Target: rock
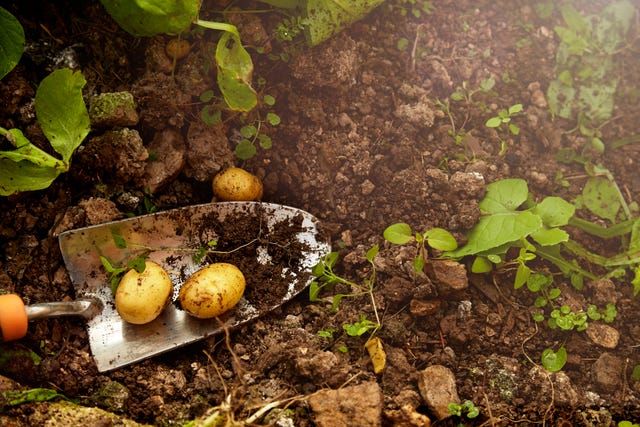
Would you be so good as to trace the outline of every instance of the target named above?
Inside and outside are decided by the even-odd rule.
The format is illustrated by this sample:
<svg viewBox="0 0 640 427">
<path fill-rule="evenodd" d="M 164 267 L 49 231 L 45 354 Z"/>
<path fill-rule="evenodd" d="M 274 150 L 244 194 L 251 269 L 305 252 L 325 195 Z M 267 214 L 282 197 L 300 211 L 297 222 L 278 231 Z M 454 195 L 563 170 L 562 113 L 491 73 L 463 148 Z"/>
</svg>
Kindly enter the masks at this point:
<svg viewBox="0 0 640 427">
<path fill-rule="evenodd" d="M 453 298 L 462 297 L 462 293 L 468 288 L 468 281 L 466 269 L 464 265 L 456 261 L 445 259 L 433 259 L 427 261 L 425 265 L 428 277 L 432 280 L 436 287 L 440 296 L 447 298 Z"/>
<path fill-rule="evenodd" d="M 414 316 L 420 317 L 424 317 L 429 316 L 434 314 L 440 310 L 441 300 L 437 299 L 431 299 L 425 300 L 413 298 L 410 302 L 409 309 L 410 307 L 410 313 Z"/>
<path fill-rule="evenodd" d="M 335 390 L 328 389 L 319 391 L 309 397 L 309 403 L 314 416 L 315 425 L 319 427 L 376 427 L 382 425 L 383 396 L 379 386 L 374 380 L 353 386 L 349 386 Z"/>
<path fill-rule="evenodd" d="M 624 374 L 624 360 L 621 358 L 610 353 L 604 352 L 596 361 L 592 366 L 592 373 L 595 383 L 595 384 L 599 391 L 606 393 L 613 393 L 621 384 L 622 377 Z"/>
<path fill-rule="evenodd" d="M 401 409 L 385 411 L 385 420 L 395 427 L 431 427 L 431 421 L 429 417 L 420 413 L 413 407 L 409 405 L 405 405 L 400 408 Z"/>
<path fill-rule="evenodd" d="M 98 406 L 113 412 L 120 412 L 124 410 L 130 395 L 128 388 L 117 381 L 109 381 L 90 397 L 91 401 Z"/>
<path fill-rule="evenodd" d="M 147 162 L 145 169 L 144 184 L 144 188 L 149 190 L 151 193 L 155 193 L 176 178 L 183 168 L 186 162 L 186 145 L 182 136 L 176 129 L 171 128 L 168 128 L 156 133 L 153 139 L 148 145 L 148 150 L 154 154 L 153 159 Z"/>
<path fill-rule="evenodd" d="M 609 349 L 613 349 L 617 347 L 620 337 L 620 333 L 614 328 L 608 325 L 600 323 L 590 323 L 585 332 L 591 341 L 600 346 Z"/>
<path fill-rule="evenodd" d="M 207 181 L 212 180 L 213 176 L 226 166 L 232 165 L 234 161 L 234 155 L 231 149 L 222 124 L 212 126 L 208 125 L 201 121 L 194 121 L 189 127 L 187 138 L 187 166 L 184 171 L 185 175 L 198 181 Z"/>
<path fill-rule="evenodd" d="M 107 199 L 91 197 L 93 198 L 86 199 L 79 202 L 79 206 L 84 210 L 86 217 L 87 225 L 93 225 L 100 224 L 122 218 L 125 215 L 119 211 L 115 203 Z"/>
<path fill-rule="evenodd" d="M 455 377 L 452 371 L 446 367 L 441 365 L 432 365 L 419 372 L 418 381 L 418 386 L 423 399 L 429 410 L 435 415 L 438 420 L 442 420 L 450 417 L 451 415 L 448 409 L 449 403 L 460 403 L 460 399 L 458 395 L 455 381 Z"/>
<path fill-rule="evenodd" d="M 528 377 L 537 395 L 549 396 L 553 395 L 555 405 L 566 407 L 577 407 L 579 400 L 579 396 L 569 377 L 563 372 L 549 373 L 543 367 L 536 365 L 528 372 Z M 552 390 L 549 378 L 553 384 L 553 392 Z"/>
<path fill-rule="evenodd" d="M 141 137 L 136 130 L 123 128 L 108 131 L 101 135 L 90 139 L 85 145 L 80 147 L 76 156 L 76 159 L 83 172 L 90 180 L 103 181 L 114 184 L 123 184 L 140 179 L 144 173 L 145 163 L 149 156 L 147 151 L 143 145 Z"/>
<path fill-rule="evenodd" d="M 430 101 L 425 98 L 423 102 L 419 102 L 414 104 L 402 104 L 398 106 L 394 112 L 394 116 L 403 121 L 405 121 L 414 125 L 424 127 L 429 127 L 433 126 L 436 115 L 435 108 Z"/>
<path fill-rule="evenodd" d="M 89 114 L 92 127 L 97 128 L 107 128 L 116 126 L 125 127 L 133 126 L 137 125 L 139 118 L 133 96 L 130 92 L 115 92 L 113 93 L 103 93 L 95 96 L 90 99 Z"/>
<path fill-rule="evenodd" d="M 316 383 L 322 383 L 337 387 L 346 379 L 348 366 L 340 363 L 338 358 L 332 351 L 323 351 L 302 347 L 295 350 L 294 368 L 296 374 L 303 378 L 311 379 Z"/>
<path fill-rule="evenodd" d="M 486 190 L 485 181 L 483 175 L 478 172 L 467 172 L 457 171 L 449 179 L 449 183 L 451 191 L 466 198 L 475 198 L 480 199 L 485 196 Z"/>
</svg>

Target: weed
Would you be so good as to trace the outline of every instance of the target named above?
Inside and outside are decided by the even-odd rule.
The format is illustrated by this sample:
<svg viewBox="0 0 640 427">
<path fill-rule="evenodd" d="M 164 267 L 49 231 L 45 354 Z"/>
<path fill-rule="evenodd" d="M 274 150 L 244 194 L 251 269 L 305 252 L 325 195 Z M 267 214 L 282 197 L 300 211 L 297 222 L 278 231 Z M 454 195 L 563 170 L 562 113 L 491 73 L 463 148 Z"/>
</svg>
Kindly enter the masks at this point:
<svg viewBox="0 0 640 427">
<path fill-rule="evenodd" d="M 36 190 L 47 188 L 60 174 L 69 171 L 71 157 L 75 150 L 89 133 L 90 123 L 88 112 L 82 96 L 82 89 L 87 82 L 80 72 L 75 72 L 69 69 L 61 69 L 53 72 L 40 83 L 36 92 L 35 101 L 36 118 L 44 134 L 50 142 L 52 148 L 61 158 L 53 156 L 30 142 L 19 129 L 5 129 L 0 126 L 0 134 L 14 149 L 0 152 L 0 195 L 10 195 L 17 192 Z"/>
<path fill-rule="evenodd" d="M 433 5 L 431 1 L 427 0 L 401 0 L 400 9 L 400 13 L 403 17 L 409 14 L 416 18 L 420 18 L 423 14 L 430 15 L 433 11 Z"/>
<path fill-rule="evenodd" d="M 452 403 L 454 402 L 448 404 L 447 408 L 449 412 L 452 416 L 461 417 L 465 417 L 469 419 L 473 419 L 480 415 L 480 411 L 475 405 L 473 401 L 469 400 L 465 400 L 462 404 Z"/>
<path fill-rule="evenodd" d="M 386 360 L 381 340 L 374 336 L 382 326 L 373 292 L 376 274 L 374 259 L 379 250 L 379 246 L 375 245 L 366 252 L 365 258 L 372 268 L 369 278 L 365 280 L 363 284 L 357 284 L 338 275 L 333 270 L 339 256 L 337 252 L 331 252 L 312 269 L 312 274 L 315 278 L 311 283 L 309 289 L 309 297 L 312 302 L 322 301 L 320 295 L 323 289 L 332 287 L 338 284 L 346 285 L 354 291 L 350 293 L 337 293 L 330 297 L 331 304 L 333 312 L 337 311 L 343 298 L 349 298 L 368 295 L 372 305 L 375 321 L 368 319 L 366 315 L 361 314 L 358 322 L 342 324 L 342 328 L 346 336 L 357 337 L 369 334 L 365 345 L 373 364 L 375 374 L 383 372 Z M 321 337 L 334 340 L 335 329 L 331 328 L 318 332 Z M 347 347 L 340 345 L 337 350 L 347 352 Z"/>
<path fill-rule="evenodd" d="M 567 353 L 566 349 L 563 344 L 556 352 L 551 347 L 544 350 L 541 356 L 541 363 L 547 370 L 551 372 L 555 372 L 559 371 L 563 368 L 566 363 L 567 359 Z"/>
<path fill-rule="evenodd" d="M 454 251 L 457 247 L 457 243 L 454 237 L 446 230 L 439 228 L 434 228 L 421 233 L 416 233 L 414 236 L 410 226 L 405 223 L 396 223 L 386 228 L 383 233 L 384 238 L 391 243 L 402 245 L 414 240 L 416 244 L 416 255 L 413 262 L 415 274 L 419 274 L 423 270 L 425 263 L 428 258 L 427 246 L 440 251 Z"/>
<path fill-rule="evenodd" d="M 520 129 L 518 126 L 511 122 L 513 117 L 517 116 L 522 112 L 523 108 L 522 104 L 515 104 L 506 109 L 501 109 L 496 116 L 492 117 L 486 121 L 485 126 L 489 128 L 494 128 L 504 132 L 507 130 L 513 135 L 519 135 Z M 506 140 L 500 137 L 501 143 L 501 148 L 500 155 L 504 155 L 507 150 Z"/>
</svg>

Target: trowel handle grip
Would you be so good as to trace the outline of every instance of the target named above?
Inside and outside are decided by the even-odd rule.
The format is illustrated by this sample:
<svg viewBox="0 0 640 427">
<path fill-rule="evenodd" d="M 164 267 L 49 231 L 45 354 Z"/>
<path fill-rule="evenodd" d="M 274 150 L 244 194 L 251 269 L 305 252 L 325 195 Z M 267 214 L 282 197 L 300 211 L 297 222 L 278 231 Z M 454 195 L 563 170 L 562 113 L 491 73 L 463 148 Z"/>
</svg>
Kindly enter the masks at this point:
<svg viewBox="0 0 640 427">
<path fill-rule="evenodd" d="M 28 318 L 26 307 L 23 301 L 18 295 L 12 294 L 7 294 L 3 295 L 0 295 L 0 341 L 9 341 L 21 338 L 25 336 L 27 332 Z"/>
</svg>

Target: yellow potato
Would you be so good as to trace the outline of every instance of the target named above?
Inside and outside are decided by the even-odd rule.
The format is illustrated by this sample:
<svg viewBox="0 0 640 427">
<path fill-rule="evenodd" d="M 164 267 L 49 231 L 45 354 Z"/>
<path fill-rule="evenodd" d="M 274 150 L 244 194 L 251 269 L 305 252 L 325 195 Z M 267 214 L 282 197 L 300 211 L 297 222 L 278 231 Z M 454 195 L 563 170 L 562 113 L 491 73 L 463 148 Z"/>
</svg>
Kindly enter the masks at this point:
<svg viewBox="0 0 640 427">
<path fill-rule="evenodd" d="M 214 263 L 206 266 L 194 273 L 182 286 L 179 293 L 179 298 L 182 309 L 191 315 L 203 319 L 216 317 L 234 307 L 240 300 L 244 292 L 246 282 L 243 274 L 235 265 L 227 263 Z"/>
<path fill-rule="evenodd" d="M 213 192 L 220 200 L 227 201 L 259 201 L 263 195 L 263 185 L 258 177 L 240 168 L 233 167 L 224 170 L 215 176 L 212 183 Z"/>
<path fill-rule="evenodd" d="M 125 321 L 134 324 L 144 324 L 150 322 L 160 315 L 171 300 L 173 292 L 173 284 L 165 269 L 152 261 L 146 261 L 144 271 L 140 274 L 134 269 L 129 270 L 122 278 L 116 290 L 115 301 L 116 310 Z"/>
</svg>

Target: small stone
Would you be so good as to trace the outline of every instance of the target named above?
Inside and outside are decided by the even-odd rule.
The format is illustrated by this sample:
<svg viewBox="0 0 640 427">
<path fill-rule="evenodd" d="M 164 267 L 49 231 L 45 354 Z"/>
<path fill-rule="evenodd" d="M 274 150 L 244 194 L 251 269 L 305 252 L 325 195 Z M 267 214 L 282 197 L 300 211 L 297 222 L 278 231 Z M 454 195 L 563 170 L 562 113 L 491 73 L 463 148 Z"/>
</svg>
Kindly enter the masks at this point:
<svg viewBox="0 0 640 427">
<path fill-rule="evenodd" d="M 92 127 L 97 128 L 107 128 L 117 126 L 125 127 L 137 125 L 139 120 L 133 95 L 129 92 L 116 92 L 112 93 L 103 93 L 95 96 L 90 99 L 89 114 Z"/>
<path fill-rule="evenodd" d="M 468 288 L 468 279 L 466 269 L 464 265 L 456 261 L 450 260 L 429 260 L 426 264 L 426 271 L 428 276 L 434 283 L 438 291 L 439 295 L 447 298 L 460 297 L 463 292 Z"/>
<path fill-rule="evenodd" d="M 431 421 L 429 417 L 418 412 L 415 408 L 410 405 L 403 405 L 399 410 L 390 410 L 385 412 L 385 418 L 389 423 L 395 427 L 431 427 Z"/>
<path fill-rule="evenodd" d="M 119 211 L 115 203 L 107 199 L 93 197 L 88 199 L 80 201 L 79 205 L 84 211 L 88 225 L 94 225 L 109 222 L 121 218 L 125 215 Z"/>
<path fill-rule="evenodd" d="M 604 352 L 592 366 L 592 372 L 596 386 L 601 392 L 612 393 L 616 391 L 621 384 L 622 378 L 624 374 L 624 363 L 623 359 L 610 353 Z"/>
<path fill-rule="evenodd" d="M 548 105 L 544 94 L 540 89 L 536 89 L 531 95 L 531 103 L 537 107 L 542 108 L 547 108 Z"/>
<path fill-rule="evenodd" d="M 440 307 L 440 300 L 436 299 L 425 300 L 417 299 L 412 299 L 410 302 L 410 313 L 415 316 L 420 317 L 426 317 L 434 314 L 439 311 Z"/>
<path fill-rule="evenodd" d="M 462 172 L 460 171 L 455 173 L 450 177 L 449 182 L 452 191 L 458 194 L 474 198 L 479 198 L 483 197 L 486 191 L 485 181 L 483 175 L 478 172 Z"/>
<path fill-rule="evenodd" d="M 600 346 L 609 349 L 613 349 L 617 347 L 620 337 L 620 333 L 614 328 L 608 325 L 600 323 L 590 323 L 585 331 L 590 340 Z"/>
<path fill-rule="evenodd" d="M 373 184 L 370 180 L 366 179 L 361 185 L 361 191 L 362 195 L 367 196 L 371 194 L 375 189 L 375 184 Z"/>
<path fill-rule="evenodd" d="M 356 425 L 365 427 L 376 427 L 382 425 L 383 394 L 378 384 L 375 380 L 357 385 L 344 387 L 336 390 L 324 389 L 313 394 L 309 399 L 309 404 L 314 414 L 314 424 L 319 427 L 347 427 Z M 357 424 L 353 423 L 357 420 Z"/>
<path fill-rule="evenodd" d="M 451 403 L 460 404 L 460 399 L 457 393 L 454 373 L 448 368 L 441 365 L 432 365 L 419 372 L 418 385 L 421 395 L 428 409 L 435 415 L 438 420 L 443 420 L 452 416 L 447 407 Z"/>
<path fill-rule="evenodd" d="M 153 155 L 153 159 L 146 163 L 144 180 L 145 186 L 151 193 L 155 193 L 173 180 L 178 175 L 185 165 L 186 159 L 186 145 L 183 137 L 178 131 L 172 128 L 168 128 L 156 133 L 153 139 L 148 145 L 148 149 Z"/>
<path fill-rule="evenodd" d="M 527 373 L 530 380 L 530 384 L 536 384 L 536 394 L 542 395 L 553 396 L 555 405 L 566 407 L 576 407 L 578 404 L 579 396 L 569 377 L 563 372 L 558 372 L 550 375 L 543 367 L 536 365 Z M 550 378 L 553 385 L 553 391 L 549 379 Z"/>
</svg>

